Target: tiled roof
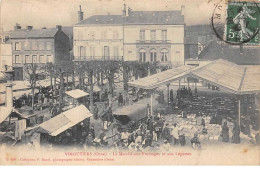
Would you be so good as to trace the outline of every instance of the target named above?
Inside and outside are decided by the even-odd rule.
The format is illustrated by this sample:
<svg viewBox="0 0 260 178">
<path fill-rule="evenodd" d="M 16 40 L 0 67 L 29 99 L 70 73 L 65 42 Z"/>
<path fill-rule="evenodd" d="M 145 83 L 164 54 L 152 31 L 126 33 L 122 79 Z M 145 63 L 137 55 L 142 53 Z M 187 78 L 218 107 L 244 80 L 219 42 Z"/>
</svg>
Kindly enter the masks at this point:
<svg viewBox="0 0 260 178">
<path fill-rule="evenodd" d="M 181 13 L 181 11 L 130 11 L 129 16 L 117 15 L 98 15 L 92 16 L 82 21 L 75 25 L 97 24 L 161 24 L 165 25 L 180 24 L 184 24 L 184 17 Z"/>
<path fill-rule="evenodd" d="M 204 60 L 208 60 L 224 59 L 237 64 L 242 65 L 252 65 L 256 64 L 259 65 L 260 63 L 260 57 L 259 59 L 260 53 L 260 48 L 255 47 L 250 47 L 244 46 L 243 49 L 243 53 L 240 52 L 240 49 L 241 48 L 228 45 L 222 45 L 216 42 L 217 41 L 212 41 L 200 54 L 198 57 L 199 60 L 203 59 Z"/>
<path fill-rule="evenodd" d="M 9 32 L 10 36 L 11 39 L 22 38 L 50 38 L 54 37 L 58 30 L 55 28 L 48 28 L 46 29 L 35 29 L 29 30 L 23 29 L 11 31 Z"/>
<path fill-rule="evenodd" d="M 198 43 L 198 37 L 196 36 L 185 36 L 184 39 L 184 44 L 188 44 L 197 45 Z"/>
<path fill-rule="evenodd" d="M 187 26 L 186 25 L 185 30 L 188 36 L 189 34 L 201 36 L 202 35 L 207 35 L 214 34 L 214 33 L 211 26 L 207 24 L 203 24 L 199 25 L 195 25 Z"/>
</svg>

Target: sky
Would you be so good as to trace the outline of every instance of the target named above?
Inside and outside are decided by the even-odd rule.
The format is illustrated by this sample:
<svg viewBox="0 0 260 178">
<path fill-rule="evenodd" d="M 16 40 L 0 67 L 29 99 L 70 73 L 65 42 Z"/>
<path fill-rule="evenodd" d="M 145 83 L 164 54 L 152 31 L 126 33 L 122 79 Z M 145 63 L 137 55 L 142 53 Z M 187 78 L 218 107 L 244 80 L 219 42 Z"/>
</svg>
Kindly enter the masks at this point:
<svg viewBox="0 0 260 178">
<path fill-rule="evenodd" d="M 181 5 L 185 5 L 185 20 L 187 25 L 204 24 L 210 24 L 210 18 L 213 12 L 213 1 L 220 1 L 218 0 L 1 0 L 0 19 L 0 26 L 3 31 L 12 30 L 16 23 L 18 23 L 24 28 L 29 25 L 31 25 L 35 28 L 49 27 L 55 27 L 56 25 L 69 26 L 76 24 L 78 16 L 77 12 L 79 9 L 79 5 L 81 5 L 84 12 L 84 19 L 93 15 L 118 14 L 122 14 L 123 6 L 124 3 L 128 5 L 133 11 L 146 11 L 181 10 Z"/>
</svg>

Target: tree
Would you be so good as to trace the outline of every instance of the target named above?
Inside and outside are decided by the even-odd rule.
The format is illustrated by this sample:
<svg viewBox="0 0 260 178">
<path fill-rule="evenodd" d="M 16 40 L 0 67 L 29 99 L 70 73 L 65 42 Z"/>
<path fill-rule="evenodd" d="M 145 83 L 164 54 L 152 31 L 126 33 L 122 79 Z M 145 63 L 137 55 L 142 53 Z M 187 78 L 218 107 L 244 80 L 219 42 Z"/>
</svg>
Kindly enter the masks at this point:
<svg viewBox="0 0 260 178">
<path fill-rule="evenodd" d="M 37 73 L 38 65 L 36 64 L 33 63 L 29 64 L 24 64 L 25 77 L 29 80 L 32 96 L 32 107 L 34 111 L 34 104 L 35 92 L 37 77 Z"/>
</svg>

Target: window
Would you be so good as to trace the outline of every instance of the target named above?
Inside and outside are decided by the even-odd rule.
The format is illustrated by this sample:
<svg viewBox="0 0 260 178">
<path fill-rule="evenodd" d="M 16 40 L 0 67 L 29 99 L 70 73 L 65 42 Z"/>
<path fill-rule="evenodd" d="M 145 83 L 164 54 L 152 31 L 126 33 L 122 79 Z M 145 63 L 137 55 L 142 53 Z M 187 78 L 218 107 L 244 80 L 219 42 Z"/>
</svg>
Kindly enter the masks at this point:
<svg viewBox="0 0 260 178">
<path fill-rule="evenodd" d="M 150 32 L 151 36 L 151 42 L 155 42 L 156 40 L 156 30 L 151 30 L 151 34 Z"/>
<path fill-rule="evenodd" d="M 25 63 L 32 63 L 32 59 L 31 56 L 27 55 L 25 55 Z"/>
<path fill-rule="evenodd" d="M 51 42 L 46 42 L 46 50 L 51 50 L 52 46 L 51 48 Z"/>
<path fill-rule="evenodd" d="M 30 45 L 29 41 L 25 41 L 24 44 L 24 50 L 30 50 Z"/>
<path fill-rule="evenodd" d="M 20 55 L 15 55 L 14 63 L 17 64 L 21 64 L 22 62 L 22 57 L 21 59 Z"/>
<path fill-rule="evenodd" d="M 167 57 L 168 59 L 168 50 L 164 49 L 162 50 L 161 51 L 162 56 L 161 61 L 164 62 L 168 61 Z"/>
<path fill-rule="evenodd" d="M 167 41 L 167 30 L 162 30 L 162 41 Z"/>
<path fill-rule="evenodd" d="M 39 63 L 45 63 L 44 55 L 40 55 L 39 58 Z"/>
<path fill-rule="evenodd" d="M 95 48 L 96 47 L 92 46 L 90 48 L 90 57 L 92 60 L 95 56 Z"/>
<path fill-rule="evenodd" d="M 140 30 L 140 41 L 145 41 L 145 30 Z"/>
<path fill-rule="evenodd" d="M 156 61 L 157 53 L 156 55 L 156 50 L 154 49 L 153 48 L 150 52 L 150 60 L 151 62 L 155 62 Z"/>
<path fill-rule="evenodd" d="M 34 50 L 34 51 L 38 49 L 37 44 L 37 42 L 32 42 L 31 45 L 32 43 L 32 48 L 31 46 L 32 50 Z"/>
<path fill-rule="evenodd" d="M 114 46 L 114 57 L 115 59 L 119 59 L 118 48 L 118 46 Z"/>
<path fill-rule="evenodd" d="M 44 50 L 44 42 L 40 42 L 38 43 L 39 47 L 38 45 L 39 49 L 40 50 Z"/>
<path fill-rule="evenodd" d="M 118 31 L 113 31 L 113 39 L 118 39 L 119 38 L 118 35 Z"/>
<path fill-rule="evenodd" d="M 52 56 L 51 55 L 47 55 L 47 62 L 53 62 Z"/>
<path fill-rule="evenodd" d="M 109 46 L 104 46 L 104 57 L 105 61 L 107 59 L 109 59 L 110 55 L 110 53 Z"/>
<path fill-rule="evenodd" d="M 82 59 L 87 56 L 86 55 L 85 51 L 86 53 L 85 48 L 84 46 L 80 46 L 79 51 L 80 49 L 79 53 L 80 55 L 80 59 Z"/>
<path fill-rule="evenodd" d="M 37 56 L 35 55 L 33 55 L 32 58 L 33 63 L 37 63 Z"/>
<path fill-rule="evenodd" d="M 21 50 L 21 43 L 17 42 L 15 42 L 15 51 L 17 51 Z"/>
<path fill-rule="evenodd" d="M 139 52 L 139 62 L 145 62 L 146 60 L 146 51 L 143 49 L 142 48 Z"/>
</svg>

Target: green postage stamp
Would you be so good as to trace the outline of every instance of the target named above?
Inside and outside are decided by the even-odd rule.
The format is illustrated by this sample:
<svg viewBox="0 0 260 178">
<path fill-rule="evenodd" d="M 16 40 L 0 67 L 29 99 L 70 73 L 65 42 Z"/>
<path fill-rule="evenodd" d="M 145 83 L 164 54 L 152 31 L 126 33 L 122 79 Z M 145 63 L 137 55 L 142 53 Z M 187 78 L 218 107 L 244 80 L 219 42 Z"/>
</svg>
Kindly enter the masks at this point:
<svg viewBox="0 0 260 178">
<path fill-rule="evenodd" d="M 226 31 L 225 35 L 226 39 L 227 42 L 236 43 L 244 43 L 254 45 L 259 45 L 259 3 L 251 2 L 230 2 L 228 3 L 227 12 Z"/>
</svg>

